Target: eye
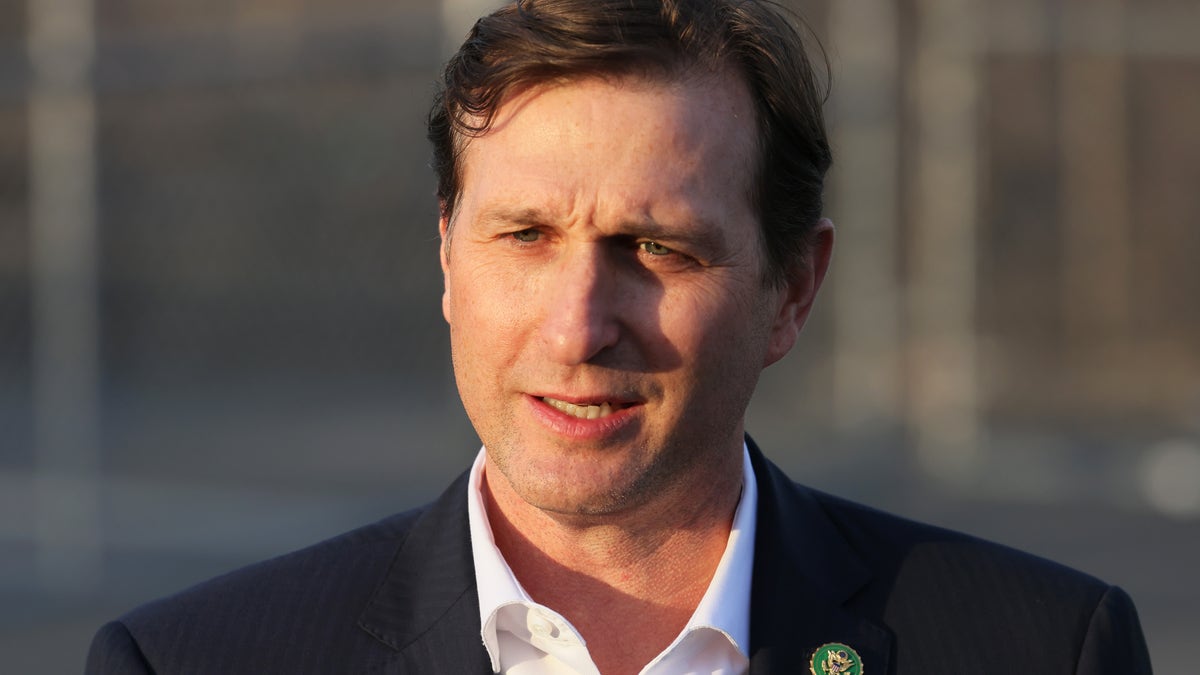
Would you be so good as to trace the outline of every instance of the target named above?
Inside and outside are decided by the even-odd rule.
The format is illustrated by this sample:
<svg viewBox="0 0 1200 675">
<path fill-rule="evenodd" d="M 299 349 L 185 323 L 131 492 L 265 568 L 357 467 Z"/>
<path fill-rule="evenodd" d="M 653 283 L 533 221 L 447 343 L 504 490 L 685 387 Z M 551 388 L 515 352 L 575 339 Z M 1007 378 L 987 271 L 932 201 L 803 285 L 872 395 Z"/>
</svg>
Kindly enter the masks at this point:
<svg viewBox="0 0 1200 675">
<path fill-rule="evenodd" d="M 672 249 L 653 241 L 642 241 L 639 245 L 642 250 L 653 256 L 664 256 L 673 253 Z"/>
<path fill-rule="evenodd" d="M 537 230 L 532 228 L 514 232 L 510 235 L 519 242 L 530 243 L 535 241 L 539 238 L 541 233 Z"/>
</svg>

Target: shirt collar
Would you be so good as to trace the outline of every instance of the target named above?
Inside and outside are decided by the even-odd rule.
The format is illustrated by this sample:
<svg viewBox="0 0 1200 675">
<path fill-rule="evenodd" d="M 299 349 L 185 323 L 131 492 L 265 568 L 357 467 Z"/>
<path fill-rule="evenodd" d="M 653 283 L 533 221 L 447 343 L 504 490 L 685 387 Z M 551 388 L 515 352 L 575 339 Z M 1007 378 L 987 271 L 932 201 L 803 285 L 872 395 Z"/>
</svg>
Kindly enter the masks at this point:
<svg viewBox="0 0 1200 675">
<path fill-rule="evenodd" d="M 757 513 L 757 485 L 748 450 L 743 443 L 743 486 L 726 547 L 710 584 L 688 623 L 678 637 L 664 653 L 668 652 L 685 637 L 696 629 L 711 628 L 725 635 L 743 655 L 749 654 L 750 598 Z M 499 645 L 496 628 L 496 615 L 503 607 L 514 604 L 536 605 L 516 578 L 496 545 L 484 505 L 481 488 L 486 449 L 480 449 L 470 472 L 468 491 L 468 514 L 479 603 L 483 642 L 490 655 L 494 672 L 500 668 Z"/>
<path fill-rule="evenodd" d="M 497 547 L 483 501 L 482 489 L 482 477 L 487 449 L 481 448 L 470 471 L 468 487 L 468 514 L 473 558 L 479 602 L 483 641 L 491 659 L 493 672 L 499 672 L 500 664 L 496 623 L 496 616 L 503 607 L 513 604 L 532 604 L 532 600 L 518 581 Z"/>
</svg>

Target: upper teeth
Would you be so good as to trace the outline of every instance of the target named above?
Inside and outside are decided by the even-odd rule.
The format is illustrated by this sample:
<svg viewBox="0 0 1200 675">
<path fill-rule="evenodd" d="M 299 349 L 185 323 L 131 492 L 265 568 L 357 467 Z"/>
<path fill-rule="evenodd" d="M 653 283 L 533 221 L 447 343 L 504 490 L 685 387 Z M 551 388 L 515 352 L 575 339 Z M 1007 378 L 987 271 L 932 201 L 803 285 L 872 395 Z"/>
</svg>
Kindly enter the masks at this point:
<svg viewBox="0 0 1200 675">
<path fill-rule="evenodd" d="M 596 405 L 585 404 L 579 405 L 546 397 L 543 400 L 551 406 L 571 416 L 583 419 L 595 419 L 607 416 L 613 413 L 613 409 L 610 403 L 606 402 Z"/>
</svg>

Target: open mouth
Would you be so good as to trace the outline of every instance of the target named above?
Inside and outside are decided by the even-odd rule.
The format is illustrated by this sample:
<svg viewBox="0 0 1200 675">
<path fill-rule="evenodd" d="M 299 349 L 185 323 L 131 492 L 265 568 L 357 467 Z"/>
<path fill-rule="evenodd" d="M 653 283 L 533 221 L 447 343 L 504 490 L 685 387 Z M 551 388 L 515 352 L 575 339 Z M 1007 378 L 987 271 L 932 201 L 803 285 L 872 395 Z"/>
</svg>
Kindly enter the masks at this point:
<svg viewBox="0 0 1200 675">
<path fill-rule="evenodd" d="M 570 416 L 581 419 L 599 419 L 611 415 L 615 412 L 631 405 L 627 403 L 600 402 L 596 403 L 572 403 L 548 397 L 542 397 L 541 400 L 550 406 Z"/>
</svg>

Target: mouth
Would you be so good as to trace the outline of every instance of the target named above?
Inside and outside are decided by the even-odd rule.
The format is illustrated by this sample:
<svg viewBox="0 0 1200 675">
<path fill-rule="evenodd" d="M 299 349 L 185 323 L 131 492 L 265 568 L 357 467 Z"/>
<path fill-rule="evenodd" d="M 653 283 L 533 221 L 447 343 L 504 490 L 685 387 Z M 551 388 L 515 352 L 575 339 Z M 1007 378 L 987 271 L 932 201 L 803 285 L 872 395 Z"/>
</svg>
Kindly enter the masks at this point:
<svg viewBox="0 0 1200 675">
<path fill-rule="evenodd" d="M 591 420 L 605 418 L 624 408 L 628 407 L 633 404 L 627 403 L 606 401 L 573 403 L 546 396 L 539 398 L 546 404 L 572 417 Z"/>
</svg>

